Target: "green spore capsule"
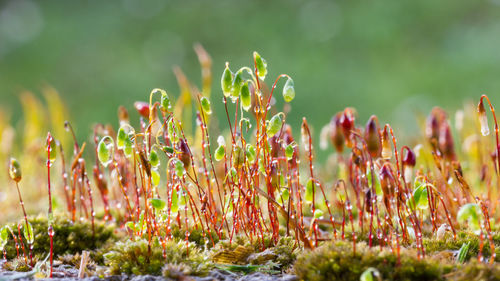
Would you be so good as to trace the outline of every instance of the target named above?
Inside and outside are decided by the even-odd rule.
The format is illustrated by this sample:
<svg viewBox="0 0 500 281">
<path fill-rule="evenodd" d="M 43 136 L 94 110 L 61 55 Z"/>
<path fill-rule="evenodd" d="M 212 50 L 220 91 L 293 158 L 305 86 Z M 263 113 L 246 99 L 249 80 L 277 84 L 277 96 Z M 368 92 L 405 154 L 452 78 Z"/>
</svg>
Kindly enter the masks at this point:
<svg viewBox="0 0 500 281">
<path fill-rule="evenodd" d="M 104 167 L 106 167 L 112 162 L 114 154 L 114 143 L 113 139 L 109 136 L 104 136 L 100 141 L 98 145 L 98 158 L 101 163 Z"/>
<path fill-rule="evenodd" d="M 200 101 L 203 112 L 207 114 L 208 115 L 212 114 L 211 105 L 209 99 L 205 97 L 201 97 Z"/>
<path fill-rule="evenodd" d="M 149 155 L 149 161 L 152 167 L 158 167 L 160 165 L 160 161 L 157 152 L 153 149 L 152 149 Z"/>
<path fill-rule="evenodd" d="M 249 163 L 253 163 L 255 160 L 256 154 L 256 150 L 254 146 L 250 144 L 247 144 L 246 147 L 246 156 L 247 160 Z"/>
<path fill-rule="evenodd" d="M 305 197 L 304 198 L 307 203 L 312 203 L 313 201 L 316 188 L 316 184 L 312 178 L 310 179 L 309 179 L 306 185 Z"/>
<path fill-rule="evenodd" d="M 184 174 L 185 170 L 183 162 L 177 159 L 176 160 L 174 164 L 174 169 L 176 174 L 180 179 Z"/>
<path fill-rule="evenodd" d="M 240 70 L 235 74 L 233 81 L 232 82 L 231 95 L 231 99 L 233 103 L 236 102 L 237 99 L 240 95 L 243 84 L 244 86 L 243 72 L 244 71 Z"/>
<path fill-rule="evenodd" d="M 17 159 L 13 158 L 11 158 L 9 164 L 9 174 L 10 178 L 16 182 L 19 182 L 22 178 L 21 166 Z"/>
<path fill-rule="evenodd" d="M 229 97 L 231 95 L 233 78 L 233 74 L 229 68 L 229 63 L 226 63 L 226 65 L 221 78 L 221 86 L 223 93 L 225 97 Z"/>
<path fill-rule="evenodd" d="M 224 145 L 220 145 L 215 151 L 214 157 L 216 161 L 220 161 L 224 158 L 225 152 L 225 147 Z"/>
<path fill-rule="evenodd" d="M 288 78 L 284 86 L 283 91 L 283 97 L 286 103 L 287 102 L 291 102 L 295 97 L 294 83 L 292 79 L 290 78 Z"/>
<path fill-rule="evenodd" d="M 257 73 L 260 79 L 264 80 L 267 74 L 267 63 L 265 59 L 260 56 L 261 55 L 256 52 L 254 52 L 254 57 L 256 65 L 257 71 Z"/>
<path fill-rule="evenodd" d="M 158 186 L 160 182 L 161 178 L 159 171 L 156 169 L 151 169 L 151 175 L 152 183 L 154 186 Z"/>
<path fill-rule="evenodd" d="M 287 159 L 288 160 L 292 160 L 293 158 L 294 150 L 295 144 L 296 146 L 295 142 L 291 142 L 293 143 L 288 144 L 285 149 L 285 155 Z"/>
<path fill-rule="evenodd" d="M 282 122 L 281 115 L 283 113 L 278 113 L 272 117 L 268 123 L 267 132 L 268 137 L 269 137 L 273 136 L 279 132 L 282 126 Z"/>
<path fill-rule="evenodd" d="M 248 82 L 249 81 L 245 82 L 241 88 L 241 102 L 242 108 L 246 111 L 250 110 L 252 104 L 251 95 Z"/>
<path fill-rule="evenodd" d="M 151 199 L 151 204 L 157 211 L 161 211 L 162 210 L 166 207 L 166 202 L 163 200 L 158 198 L 155 198 Z"/>
<path fill-rule="evenodd" d="M 57 153 L 56 143 L 54 138 L 52 137 L 50 137 L 49 147 L 48 145 L 47 149 L 51 151 L 49 151 L 49 159 L 50 163 L 53 163 L 55 161 Z"/>
<path fill-rule="evenodd" d="M 168 95 L 165 90 L 159 89 L 155 89 L 159 91 L 160 91 L 161 95 L 160 103 L 162 111 L 169 111 L 171 108 L 171 104 L 170 99 Z"/>
</svg>

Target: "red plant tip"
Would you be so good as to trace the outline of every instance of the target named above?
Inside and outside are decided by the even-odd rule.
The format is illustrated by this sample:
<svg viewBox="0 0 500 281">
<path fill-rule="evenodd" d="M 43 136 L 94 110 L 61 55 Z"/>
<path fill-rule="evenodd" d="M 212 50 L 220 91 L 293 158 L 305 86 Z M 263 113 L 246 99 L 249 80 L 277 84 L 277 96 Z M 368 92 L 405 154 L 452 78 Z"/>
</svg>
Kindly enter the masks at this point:
<svg viewBox="0 0 500 281">
<path fill-rule="evenodd" d="M 382 138 L 381 144 L 382 142 L 382 148 L 381 155 L 383 159 L 389 159 L 392 157 L 391 138 L 387 124 L 383 129 L 382 136 L 381 140 Z"/>
<path fill-rule="evenodd" d="M 403 165 L 409 167 L 414 167 L 416 164 L 416 156 L 415 154 L 410 148 L 406 147 L 405 153 L 404 153 L 402 161 Z"/>
<path fill-rule="evenodd" d="M 437 119 L 435 115 L 433 114 L 432 114 L 428 117 L 426 127 L 426 134 L 428 139 L 432 141 L 433 140 L 437 140 L 439 133 L 439 124 Z"/>
<path fill-rule="evenodd" d="M 330 123 L 330 138 L 333 146 L 338 153 L 342 153 L 343 151 L 345 139 L 341 129 L 340 120 L 342 113 L 343 112 L 339 112 L 333 117 Z"/>
<path fill-rule="evenodd" d="M 354 130 L 355 126 L 355 119 L 352 111 L 350 108 L 346 108 L 340 117 L 339 122 L 341 126 L 344 135 L 346 139 L 346 144 L 348 147 L 352 147 L 352 143 L 351 138 L 352 130 Z"/>
<path fill-rule="evenodd" d="M 135 108 L 141 116 L 147 119 L 149 119 L 149 105 L 147 102 L 143 102 L 137 101 L 139 102 L 135 102 L 134 105 Z"/>
<path fill-rule="evenodd" d="M 288 145 L 294 141 L 294 140 L 291 127 L 289 124 L 285 124 L 284 127 L 283 139 L 286 145 Z"/>
<path fill-rule="evenodd" d="M 127 123 L 128 125 L 129 121 L 129 114 L 127 110 L 124 106 L 120 106 L 118 109 L 118 117 L 120 124 Z M 148 115 L 149 113 L 149 109 L 147 113 Z"/>
<path fill-rule="evenodd" d="M 479 122 L 480 120 L 481 132 L 483 136 L 485 136 L 489 135 L 490 131 L 489 129 L 487 117 L 484 105 L 483 99 L 484 95 L 480 100 L 479 104 L 478 104 Z"/>
<path fill-rule="evenodd" d="M 382 191 L 383 191 L 384 196 L 384 203 L 389 214 L 392 218 L 392 213 L 390 199 L 394 197 L 395 191 L 394 189 L 395 187 L 394 181 L 395 182 L 391 167 L 389 163 L 385 163 L 382 167 L 379 173 L 379 177 Z"/>
<path fill-rule="evenodd" d="M 280 138 L 276 135 L 275 135 L 269 139 L 269 140 L 271 147 L 271 156 L 275 158 L 278 157 L 278 154 L 280 150 Z"/>
<path fill-rule="evenodd" d="M 441 127 L 440 133 L 439 136 L 439 146 L 441 151 L 445 157 L 447 159 L 451 161 L 451 160 L 455 160 L 454 143 L 453 138 L 449 124 L 446 122 L 444 122 Z"/>
<path fill-rule="evenodd" d="M 367 145 L 367 149 L 371 156 L 375 158 L 380 154 L 381 145 L 381 141 L 379 133 L 379 128 L 378 121 L 376 116 L 372 115 L 368 121 L 365 128 L 364 137 L 365 140 Z"/>
<path fill-rule="evenodd" d="M 185 169 L 186 169 L 190 166 L 191 162 L 191 155 L 190 150 L 187 144 L 184 139 L 181 138 L 178 145 L 178 149 L 180 153 L 179 156 L 179 160 L 181 160 L 184 165 Z"/>
<path fill-rule="evenodd" d="M 392 169 L 389 163 L 385 163 L 380 170 L 379 175 L 379 176 L 384 193 L 386 193 L 393 194 L 392 190 L 389 189 L 394 181 L 393 172 L 392 174 Z M 386 189 L 383 189 L 385 185 Z"/>
</svg>

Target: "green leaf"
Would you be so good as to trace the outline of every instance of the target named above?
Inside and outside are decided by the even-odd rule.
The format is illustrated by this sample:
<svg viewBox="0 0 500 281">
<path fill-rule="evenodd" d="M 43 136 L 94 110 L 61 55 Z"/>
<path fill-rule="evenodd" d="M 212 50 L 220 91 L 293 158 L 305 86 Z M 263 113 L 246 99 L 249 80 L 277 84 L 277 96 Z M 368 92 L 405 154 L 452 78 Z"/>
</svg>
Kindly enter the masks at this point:
<svg viewBox="0 0 500 281">
<path fill-rule="evenodd" d="M 264 80 L 266 75 L 267 75 L 267 63 L 265 59 L 260 56 L 257 52 L 254 52 L 254 57 L 256 65 L 257 71 L 257 73 L 260 79 Z"/>
<path fill-rule="evenodd" d="M 106 167 L 112 162 L 114 154 L 114 142 L 112 138 L 108 136 L 104 136 L 100 141 L 98 145 L 98 158 L 101 163 L 104 167 Z"/>
<path fill-rule="evenodd" d="M 416 208 L 421 210 L 429 208 L 428 207 L 428 193 L 427 188 L 425 184 L 421 184 L 414 190 L 413 195 L 413 199 L 414 200 L 410 201 L 410 206 L 413 206 L 413 201 L 416 205 Z"/>
<path fill-rule="evenodd" d="M 158 211 L 159 211 L 163 210 L 166 206 L 166 204 L 164 200 L 158 198 L 155 198 L 151 199 L 151 205 Z"/>
<path fill-rule="evenodd" d="M 304 198 L 307 203 L 312 203 L 313 201 L 313 194 L 316 194 L 316 185 L 315 181 L 311 178 L 312 179 L 309 179 L 306 185 L 305 198 Z"/>
<path fill-rule="evenodd" d="M 249 81 L 245 82 L 241 88 L 241 100 L 242 108 L 246 111 L 248 111 L 251 107 L 252 103 L 250 90 L 249 87 L 248 82 Z"/>
<path fill-rule="evenodd" d="M 207 115 L 210 115 L 212 113 L 211 106 L 209 99 L 203 96 L 204 97 L 201 97 L 200 101 L 202 109 Z"/>
<path fill-rule="evenodd" d="M 470 203 L 463 205 L 459 210 L 457 214 L 457 221 L 460 223 L 468 222 L 469 227 L 474 233 L 479 234 L 481 230 L 480 222 L 481 212 L 480 208 L 477 204 L 473 203 Z"/>
<path fill-rule="evenodd" d="M 4 226 L 0 230 L 0 252 L 4 250 L 6 245 L 7 245 L 9 236 L 8 228 Z"/>
<path fill-rule="evenodd" d="M 364 271 L 361 275 L 360 277 L 360 281 L 369 281 L 382 280 L 380 272 L 375 268 L 371 267 L 370 267 Z"/>
<path fill-rule="evenodd" d="M 294 83 L 292 79 L 290 78 L 288 78 L 284 86 L 283 91 L 283 95 L 285 102 L 291 102 L 295 97 Z"/>
<path fill-rule="evenodd" d="M 278 133 L 281 129 L 282 125 L 282 121 L 281 116 L 282 113 L 277 113 L 279 114 L 274 115 L 268 123 L 267 132 L 268 137 L 271 137 Z"/>
<path fill-rule="evenodd" d="M 460 263 L 464 263 L 466 260 L 467 256 L 470 246 L 470 241 L 466 243 L 463 243 L 461 247 L 457 256 L 457 262 Z"/>
<path fill-rule="evenodd" d="M 23 234 L 28 244 L 30 244 L 30 245 L 34 243 L 34 234 L 32 225 L 28 221 L 27 226 L 25 223 L 23 226 Z"/>
<path fill-rule="evenodd" d="M 223 93 L 225 97 L 229 97 L 231 94 L 232 88 L 233 74 L 229 68 L 229 64 L 227 62 L 221 78 L 221 86 Z"/>
<path fill-rule="evenodd" d="M 170 154 L 174 153 L 175 151 L 173 147 L 169 146 L 163 146 L 162 149 L 165 153 Z"/>
</svg>

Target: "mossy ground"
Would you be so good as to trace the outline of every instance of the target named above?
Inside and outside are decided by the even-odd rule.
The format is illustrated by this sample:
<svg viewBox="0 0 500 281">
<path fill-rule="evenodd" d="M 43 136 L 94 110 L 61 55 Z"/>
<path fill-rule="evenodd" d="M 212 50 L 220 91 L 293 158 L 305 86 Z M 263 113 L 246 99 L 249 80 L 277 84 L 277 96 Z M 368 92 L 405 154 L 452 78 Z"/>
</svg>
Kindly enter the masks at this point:
<svg viewBox="0 0 500 281">
<path fill-rule="evenodd" d="M 89 221 L 81 221 L 73 223 L 71 220 L 61 216 L 55 216 L 53 224 L 55 234 L 53 248 L 55 257 L 66 254 L 75 254 L 84 251 L 89 251 L 93 252 L 104 247 L 109 244 L 118 239 L 115 229 L 116 227 L 112 224 L 96 221 L 94 225 L 94 231 L 92 225 Z M 29 217 L 28 220 L 33 225 L 34 239 L 33 251 L 35 258 L 42 259 L 49 253 L 50 243 L 49 236 L 47 235 L 48 223 L 46 216 L 40 216 L 34 217 Z M 6 246 L 7 258 L 12 259 L 16 257 L 16 247 L 13 239 L 10 239 Z M 10 224 L 15 235 L 19 237 L 17 228 L 15 224 Z M 101 257 L 95 256 L 93 257 L 99 260 Z M 23 241 L 26 246 L 26 242 L 23 237 Z"/>
<path fill-rule="evenodd" d="M 262 269 L 272 273 L 283 272 L 294 273 L 302 280 L 359 280 L 361 274 L 369 267 L 377 268 L 384 280 L 500 280 L 500 267 L 477 262 L 476 258 L 479 252 L 479 236 L 466 231 L 458 231 L 456 241 L 449 232 L 439 239 L 430 235 L 423 239 L 427 257 L 419 260 L 415 251 L 401 247 L 399 265 L 397 257 L 390 248 L 377 246 L 370 248 L 361 236 L 357 241 L 355 254 L 348 234 L 345 240 L 324 242 L 315 250 L 304 250 L 292 237 L 284 235 L 276 242 L 269 235 L 259 238 L 255 237 L 252 241 L 245 236 L 236 236 L 231 239 L 219 239 L 213 234 L 214 244 L 199 230 L 192 228 L 188 243 L 184 240 L 186 232 L 173 227 L 172 232 L 172 239 L 164 242 L 164 246 L 155 238 L 150 243 L 144 238 L 131 238 L 113 224 L 96 221 L 94 234 L 90 222 L 83 221 L 75 223 L 58 215 L 54 220 L 55 236 L 54 250 L 57 261 L 78 267 L 82 251 L 91 251 L 91 263 L 94 269 L 98 264 L 99 269 L 92 272 L 98 275 L 131 274 L 140 275 L 144 274 L 161 275 L 174 279 L 189 275 L 204 275 L 212 269 L 251 271 Z M 34 255 L 36 260 L 41 260 L 47 255 L 49 247 L 47 232 L 47 219 L 42 216 L 29 218 L 35 233 Z M 22 258 L 16 258 L 15 244 L 11 239 L 6 248 L 9 262 L 4 265 L 4 270 L 29 271 L 29 267 Z M 466 258 L 468 262 L 462 265 L 456 262 L 456 253 L 465 242 L 470 242 L 470 248 Z M 498 261 L 500 254 L 500 234 L 494 232 L 493 237 Z M 490 256 L 489 244 L 485 239 L 483 253 L 486 258 Z M 241 266 L 249 268 L 231 268 L 231 265 Z M 12 227 L 15 233 L 17 236 L 17 228 Z"/>
</svg>

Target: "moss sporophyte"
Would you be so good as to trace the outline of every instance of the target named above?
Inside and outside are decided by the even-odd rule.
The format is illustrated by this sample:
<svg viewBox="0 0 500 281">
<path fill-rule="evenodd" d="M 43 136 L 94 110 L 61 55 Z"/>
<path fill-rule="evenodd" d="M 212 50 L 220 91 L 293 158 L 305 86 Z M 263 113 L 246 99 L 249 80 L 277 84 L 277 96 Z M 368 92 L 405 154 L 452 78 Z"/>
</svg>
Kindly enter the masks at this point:
<svg viewBox="0 0 500 281">
<path fill-rule="evenodd" d="M 396 130 L 373 114 L 363 126 L 356 111 L 352 106 L 336 113 L 322 130 L 321 149 L 327 149 L 328 160 L 317 159 L 313 128 L 305 117 L 297 133 L 293 130 L 288 113 L 296 97 L 294 79 L 283 73 L 268 85 L 265 80 L 271 73 L 266 60 L 255 51 L 251 65 L 237 68 L 226 62 L 220 80 L 221 91 L 211 94 L 211 59 L 201 46 L 195 46 L 202 68 L 202 85 L 199 89 L 176 67 L 175 72 L 181 91 L 177 96 L 157 87 L 150 92 L 148 101 L 137 101 L 133 106 L 139 119 L 136 126 L 125 106 L 118 109 L 119 125 L 95 124 L 90 143 L 79 143 L 69 121 L 63 126 L 73 139 L 71 159 L 66 161 L 64 150 L 67 144 L 64 130 L 51 129 L 44 143 L 39 143 L 46 165 L 39 167 L 32 162 L 21 174 L 21 164 L 29 158 L 14 150 L 7 160 L 8 175 L 15 186 L 23 214 L 23 222 L 7 225 L 0 229 L 0 247 L 12 268 L 34 269 L 46 256 L 50 260 L 45 275 L 51 277 L 58 259 L 69 261 L 86 249 L 97 266 L 93 272 L 98 275 L 125 273 L 134 274 L 162 274 L 170 278 L 191 274 L 206 274 L 211 268 L 248 273 L 254 271 L 273 273 L 289 270 L 304 279 L 319 280 L 402 280 L 462 278 L 475 270 L 495 277 L 498 272 L 488 269 L 485 263 L 496 264 L 496 252 L 500 243 L 497 222 L 500 217 L 498 206 L 500 180 L 499 133 L 494 107 L 486 95 L 481 96 L 478 106 L 468 106 L 452 121 L 443 109 L 435 107 L 426 120 L 419 120 L 423 128 L 423 137 L 414 137 L 412 146 L 399 144 Z M 48 196 L 48 215 L 45 219 L 29 217 L 24 202 L 35 205 L 33 199 L 22 201 L 39 190 L 28 178 L 47 173 L 47 189 L 43 196 Z M 490 136 L 486 104 L 492 113 L 495 131 L 495 141 Z M 217 116 L 224 116 L 223 126 L 211 125 Z M 87 159 L 88 154 L 93 155 L 90 176 Z M 282 95 L 274 95 L 275 88 L 280 88 Z M 441 264 L 432 264 L 439 257 L 443 260 Z M 291 270 L 299 251 L 303 252 Z M 64 251 L 64 242 L 72 252 Z M 214 101 L 222 99 L 221 107 Z"/>
</svg>

